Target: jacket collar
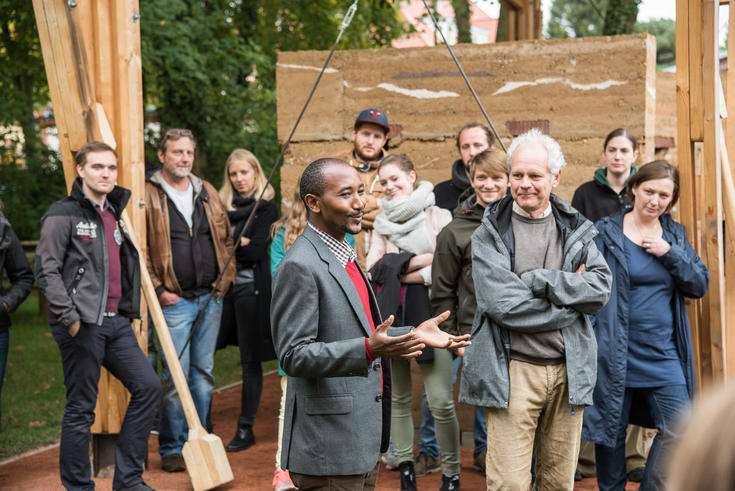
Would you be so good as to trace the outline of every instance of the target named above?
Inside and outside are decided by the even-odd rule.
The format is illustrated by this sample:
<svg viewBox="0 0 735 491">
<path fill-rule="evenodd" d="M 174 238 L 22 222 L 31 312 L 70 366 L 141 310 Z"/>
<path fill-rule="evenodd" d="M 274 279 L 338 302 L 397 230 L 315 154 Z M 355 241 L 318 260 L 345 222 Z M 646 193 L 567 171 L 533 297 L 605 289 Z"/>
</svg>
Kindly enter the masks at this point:
<svg viewBox="0 0 735 491">
<path fill-rule="evenodd" d="M 551 193 L 550 202 L 557 225 L 560 229 L 565 250 L 572 243 L 578 240 L 588 240 L 595 236 L 597 232 L 593 225 L 586 218 L 564 201 Z M 515 251 L 512 229 L 512 219 L 513 197 L 509 194 L 503 198 L 489 205 L 486 210 L 483 219 L 483 225 L 496 229 L 510 251 Z"/>
<path fill-rule="evenodd" d="M 307 226 L 301 235 L 310 242 L 314 247 L 321 260 L 325 263 L 331 276 L 335 279 L 347 298 L 353 310 L 359 319 L 366 336 L 370 336 L 372 332 L 369 322 L 358 293 L 350 277 L 335 255 L 319 235 L 312 228 Z M 375 299 L 366 277 L 364 273 L 357 263 L 356 263 L 370 294 L 370 304 L 372 310 L 377 311 Z M 372 318 L 376 324 L 380 322 L 379 315 Z"/>
<path fill-rule="evenodd" d="M 114 209 L 114 213 L 117 219 L 119 219 L 122 212 L 128 202 L 131 195 L 131 192 L 127 189 L 116 185 L 110 193 L 108 193 L 106 199 L 111 204 Z M 77 177 L 74 182 L 69 196 L 84 206 L 92 207 L 91 202 L 86 197 L 82 189 L 82 181 L 80 177 Z"/>
</svg>

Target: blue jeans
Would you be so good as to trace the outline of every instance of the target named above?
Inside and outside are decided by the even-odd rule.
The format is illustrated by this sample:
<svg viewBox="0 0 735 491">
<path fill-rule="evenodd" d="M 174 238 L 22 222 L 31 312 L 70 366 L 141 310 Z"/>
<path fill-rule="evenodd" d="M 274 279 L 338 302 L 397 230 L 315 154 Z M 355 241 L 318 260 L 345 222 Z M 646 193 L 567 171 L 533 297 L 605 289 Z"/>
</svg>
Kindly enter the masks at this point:
<svg viewBox="0 0 735 491">
<path fill-rule="evenodd" d="M 6 331 L 0 332 L 0 394 L 1 396 L 5 369 L 6 368 L 8 352 L 9 348 L 9 330 L 4 330 Z M 0 428 L 1 426 L 1 417 L 2 413 L 0 409 Z"/>
<path fill-rule="evenodd" d="M 434 419 L 431 413 L 427 399 L 425 390 L 424 390 L 421 403 L 422 421 L 419 430 L 420 441 L 417 446 L 419 453 L 423 453 L 437 460 L 439 459 L 440 451 L 438 443 L 435 436 L 434 425 Z M 477 455 L 487 448 L 486 440 L 487 434 L 484 408 L 476 406 L 475 410 L 473 434 L 474 440 L 474 455 Z M 461 360 L 458 356 L 453 359 L 454 371 L 452 386 L 456 384 L 457 373 L 460 365 Z"/>
<path fill-rule="evenodd" d="M 213 369 L 215 348 L 219 331 L 222 308 L 222 300 L 211 299 L 206 311 L 189 344 L 180 359 L 180 365 L 185 376 L 199 417 L 202 425 L 206 425 L 206 420 L 214 387 Z M 180 453 L 187 439 L 188 427 L 178 395 L 171 379 L 170 372 L 162 353 L 163 366 L 162 379 L 164 384 L 169 384 L 160 414 L 159 433 L 159 452 L 162 457 L 173 454 Z M 180 298 L 177 303 L 162 308 L 176 351 L 180 352 L 187 340 L 199 310 L 203 308 L 210 294 L 206 294 L 192 298 Z"/>
<path fill-rule="evenodd" d="M 598 486 L 601 491 L 624 490 L 627 481 L 625 451 L 625 438 L 634 393 L 639 398 L 644 398 L 649 407 L 653 421 L 658 431 L 649 453 L 640 490 L 665 490 L 665 464 L 669 455 L 679 436 L 676 426 L 677 419 L 690 408 L 689 396 L 685 385 L 673 385 L 660 387 L 632 389 L 628 387 L 625 392 L 622 410 L 618 424 L 618 435 L 614 448 L 596 444 L 595 450 Z"/>
</svg>

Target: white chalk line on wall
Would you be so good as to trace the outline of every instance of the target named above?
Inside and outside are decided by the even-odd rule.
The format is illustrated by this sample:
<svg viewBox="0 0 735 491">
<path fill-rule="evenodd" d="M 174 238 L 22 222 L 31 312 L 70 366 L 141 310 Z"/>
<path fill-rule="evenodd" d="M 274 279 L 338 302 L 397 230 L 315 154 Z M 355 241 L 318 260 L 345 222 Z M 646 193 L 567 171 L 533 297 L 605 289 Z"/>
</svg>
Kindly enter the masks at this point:
<svg viewBox="0 0 735 491">
<path fill-rule="evenodd" d="M 525 86 L 531 86 L 555 83 L 562 83 L 579 90 L 603 90 L 613 86 L 626 85 L 628 81 L 607 80 L 603 82 L 584 84 L 577 83 L 565 78 L 551 77 L 553 78 L 541 78 L 534 81 L 528 81 L 508 82 L 502 87 L 492 94 L 496 95 L 512 91 Z"/>
<path fill-rule="evenodd" d="M 347 81 L 343 81 L 345 86 L 354 90 L 364 92 L 377 89 L 381 89 L 415 98 L 424 99 L 431 99 L 455 97 L 459 97 L 459 94 L 449 91 L 432 91 L 425 89 L 408 89 L 391 84 L 385 83 L 381 83 L 373 87 L 352 87 Z"/>
<path fill-rule="evenodd" d="M 318 72 L 321 71 L 321 67 L 310 66 L 304 65 L 291 64 L 277 63 L 277 66 L 287 68 L 307 70 L 313 70 Z M 323 73 L 336 73 L 340 71 L 334 68 L 326 68 Z"/>
<path fill-rule="evenodd" d="M 345 86 L 354 90 L 364 92 L 377 89 L 381 89 L 420 99 L 433 99 L 442 98 L 459 97 L 459 94 L 449 91 L 431 91 L 427 89 L 408 89 L 391 84 L 383 83 L 373 87 L 353 87 L 347 81 L 343 81 Z M 321 71 L 320 67 L 293 64 L 277 63 L 279 67 L 295 69 Z M 327 68 L 324 73 L 336 73 L 340 70 L 333 68 Z"/>
</svg>

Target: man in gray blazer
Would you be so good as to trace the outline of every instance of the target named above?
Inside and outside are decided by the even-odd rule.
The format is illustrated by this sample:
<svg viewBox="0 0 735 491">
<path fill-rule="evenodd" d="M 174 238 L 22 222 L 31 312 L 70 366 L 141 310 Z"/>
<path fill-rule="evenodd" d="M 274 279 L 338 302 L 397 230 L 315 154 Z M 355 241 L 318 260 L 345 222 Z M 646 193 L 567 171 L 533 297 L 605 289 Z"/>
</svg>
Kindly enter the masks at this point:
<svg viewBox="0 0 735 491">
<path fill-rule="evenodd" d="M 273 337 L 281 366 L 288 375 L 282 456 L 283 464 L 300 490 L 317 489 L 373 489 L 377 478 L 379 453 L 387 448 L 390 419 L 390 367 L 385 358 L 418 356 L 424 347 L 457 348 L 469 345 L 468 336 L 452 336 L 438 329 L 438 324 L 449 316 L 446 312 L 415 327 L 392 328 L 393 316 L 382 322 L 375 298 L 365 276 L 356 261 L 357 255 L 344 239 L 345 233 L 358 233 L 366 200 L 364 187 L 355 169 L 339 159 L 320 159 L 310 164 L 301 176 L 300 193 L 307 209 L 307 227 L 286 254 L 274 276 L 271 312 Z"/>
</svg>

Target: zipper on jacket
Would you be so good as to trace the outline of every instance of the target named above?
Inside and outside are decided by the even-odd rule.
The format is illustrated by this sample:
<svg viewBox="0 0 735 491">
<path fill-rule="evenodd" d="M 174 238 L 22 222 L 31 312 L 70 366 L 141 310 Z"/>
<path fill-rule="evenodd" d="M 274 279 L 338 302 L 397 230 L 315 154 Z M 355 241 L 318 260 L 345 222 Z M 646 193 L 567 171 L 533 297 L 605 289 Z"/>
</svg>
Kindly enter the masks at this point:
<svg viewBox="0 0 735 491">
<path fill-rule="evenodd" d="M 104 221 L 97 211 L 93 210 L 101 226 L 100 228 L 102 232 L 100 235 L 102 240 L 101 240 L 103 252 L 103 266 L 104 270 L 103 275 L 103 290 L 99 307 L 98 321 L 96 325 L 101 326 L 104 319 L 104 307 L 105 307 L 109 290 L 109 259 L 106 241 L 106 232 L 104 226 Z"/>
</svg>

